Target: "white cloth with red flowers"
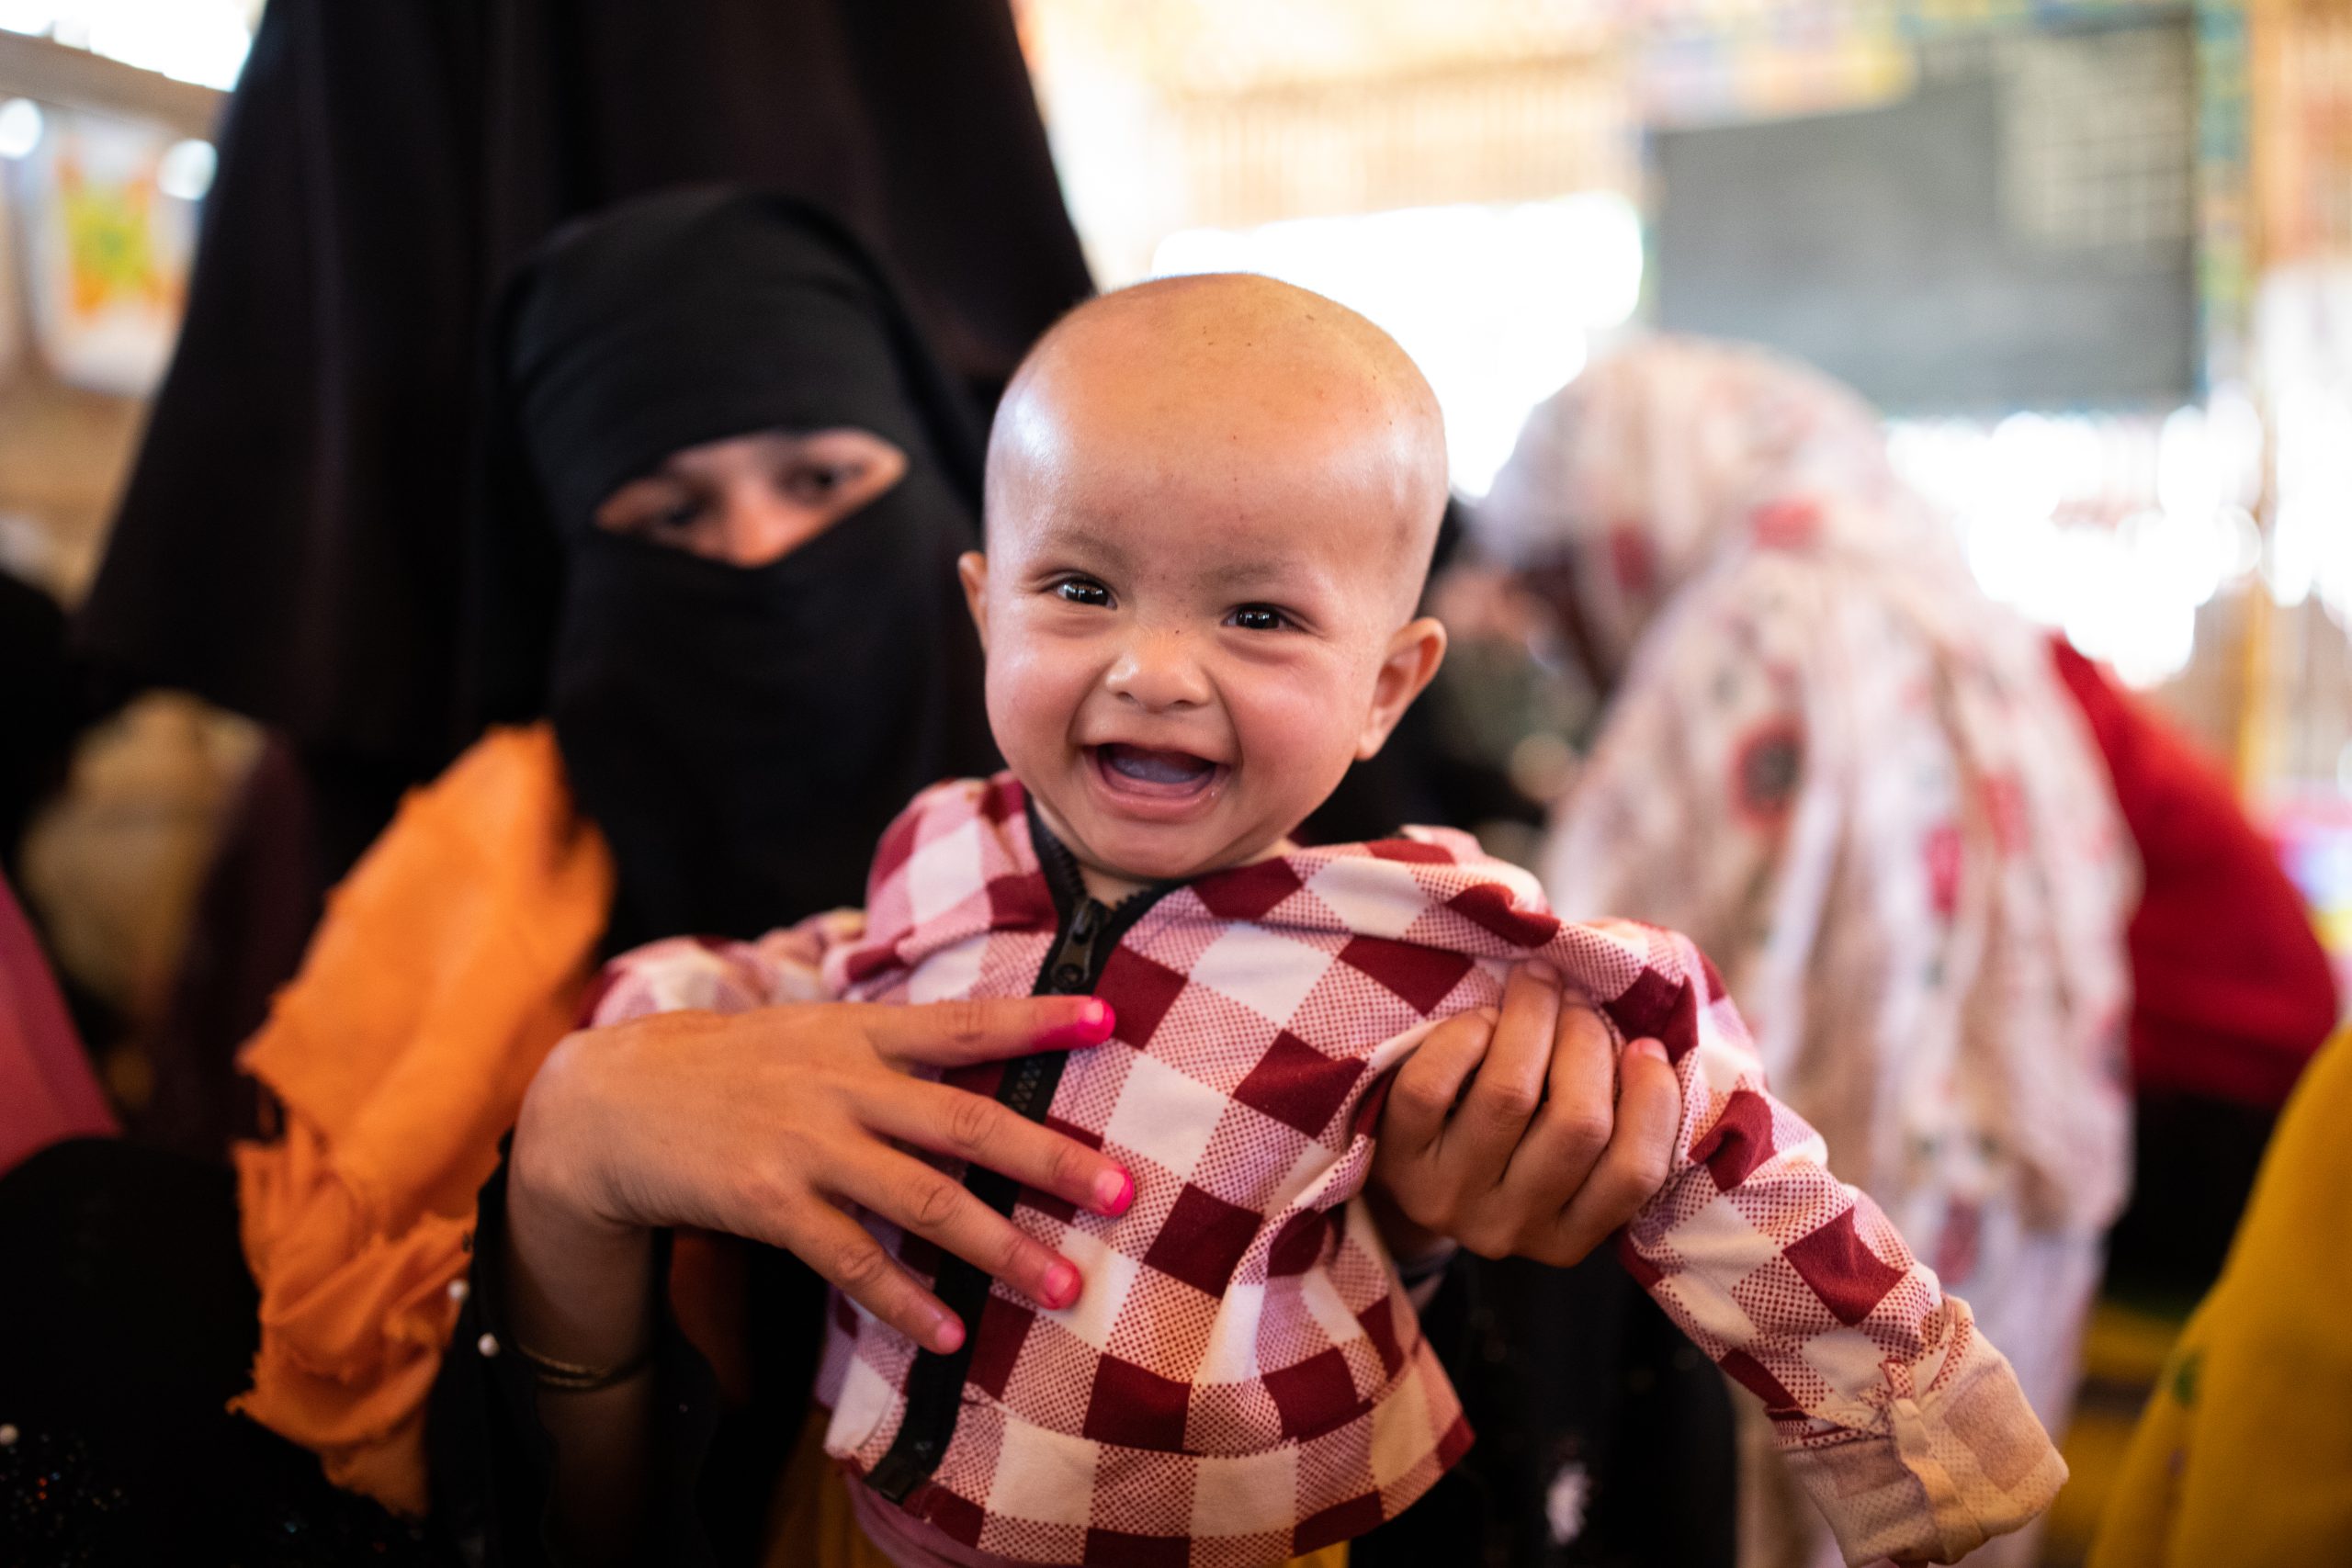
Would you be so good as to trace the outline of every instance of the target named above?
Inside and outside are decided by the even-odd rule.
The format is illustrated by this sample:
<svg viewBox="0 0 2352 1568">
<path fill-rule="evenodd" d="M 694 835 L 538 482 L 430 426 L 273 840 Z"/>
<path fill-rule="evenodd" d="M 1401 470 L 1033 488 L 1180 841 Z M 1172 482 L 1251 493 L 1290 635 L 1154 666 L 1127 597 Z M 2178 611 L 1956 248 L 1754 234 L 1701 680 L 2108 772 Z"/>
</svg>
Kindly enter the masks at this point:
<svg viewBox="0 0 2352 1568">
<path fill-rule="evenodd" d="M 1855 395 L 1803 366 L 1744 346 L 1665 336 L 1597 364 L 1533 413 L 1478 516 L 1474 536 L 1509 564 L 1574 583 L 1568 604 L 1608 702 L 1590 755 L 1557 803 L 1541 870 L 1554 906 L 1571 918 L 1604 911 L 1682 930 L 1722 964 L 1776 1091 L 1825 1134 L 1838 1175 L 1867 1189 L 2005 1348 L 2045 1423 L 2066 1420 L 2103 1239 L 2129 1184 L 2127 924 L 2136 897 L 2136 861 L 2093 738 L 2054 671 L 2045 637 L 1978 588 L 1951 525 L 1899 479 L 1878 417 Z M 1742 1480 L 1757 1507 L 1743 1532 L 1743 1568 L 1835 1561 L 1804 1506 L 1760 1461 Z M 2020 1538 L 1979 1562 L 2030 1563 L 2032 1542 Z"/>
</svg>

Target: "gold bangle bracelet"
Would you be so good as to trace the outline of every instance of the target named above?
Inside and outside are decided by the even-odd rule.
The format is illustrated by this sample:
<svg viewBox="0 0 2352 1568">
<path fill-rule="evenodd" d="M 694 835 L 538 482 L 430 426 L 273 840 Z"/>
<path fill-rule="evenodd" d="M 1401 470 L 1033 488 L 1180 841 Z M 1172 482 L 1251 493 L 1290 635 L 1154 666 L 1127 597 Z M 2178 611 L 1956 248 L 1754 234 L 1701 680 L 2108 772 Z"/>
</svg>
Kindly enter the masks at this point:
<svg viewBox="0 0 2352 1568">
<path fill-rule="evenodd" d="M 530 1367 L 536 1383 L 541 1388 L 570 1393 L 589 1393 L 613 1387 L 633 1377 L 651 1364 L 655 1352 L 655 1341 L 650 1337 L 634 1355 L 611 1367 L 598 1368 L 542 1356 L 515 1341 L 508 1342 L 515 1354 Z"/>
</svg>

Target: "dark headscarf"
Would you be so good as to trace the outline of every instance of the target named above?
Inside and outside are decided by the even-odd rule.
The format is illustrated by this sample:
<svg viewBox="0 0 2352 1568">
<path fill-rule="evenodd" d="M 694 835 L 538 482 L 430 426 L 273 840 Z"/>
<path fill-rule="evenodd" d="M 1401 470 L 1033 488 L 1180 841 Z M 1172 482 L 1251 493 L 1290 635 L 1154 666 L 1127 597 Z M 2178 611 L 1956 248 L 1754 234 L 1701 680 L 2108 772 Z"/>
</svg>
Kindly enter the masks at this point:
<svg viewBox="0 0 2352 1568">
<path fill-rule="evenodd" d="M 370 767 L 345 859 L 407 783 L 428 776 L 473 737 L 453 720 L 468 487 L 481 457 L 480 345 L 503 282 L 561 223 L 688 183 L 729 182 L 801 196 L 836 215 L 890 265 L 928 339 L 975 389 L 1001 382 L 1040 331 L 1089 289 L 1006 0 L 410 0 L 395 5 L 270 0 L 226 118 L 179 350 L 152 414 L 80 631 L 89 649 L 138 682 L 187 689 L 285 731 L 320 787 L 322 760 Z"/>
<path fill-rule="evenodd" d="M 818 909 L 859 902 L 874 840 L 913 792 L 942 776 L 991 767 L 976 642 L 955 581 L 954 558 L 976 542 L 981 452 L 971 411 L 927 351 L 876 266 L 844 229 L 810 207 L 782 197 L 707 189 L 642 199 L 566 232 L 523 272 L 502 315 L 500 412 L 475 621 L 485 717 L 550 715 L 576 800 L 610 840 L 620 874 L 609 946 L 684 932 L 748 936 Z M 770 428 L 804 431 L 848 425 L 878 434 L 907 452 L 907 472 L 886 492 L 773 564 L 745 570 L 596 528 L 592 514 L 605 495 L 683 447 Z"/>
</svg>

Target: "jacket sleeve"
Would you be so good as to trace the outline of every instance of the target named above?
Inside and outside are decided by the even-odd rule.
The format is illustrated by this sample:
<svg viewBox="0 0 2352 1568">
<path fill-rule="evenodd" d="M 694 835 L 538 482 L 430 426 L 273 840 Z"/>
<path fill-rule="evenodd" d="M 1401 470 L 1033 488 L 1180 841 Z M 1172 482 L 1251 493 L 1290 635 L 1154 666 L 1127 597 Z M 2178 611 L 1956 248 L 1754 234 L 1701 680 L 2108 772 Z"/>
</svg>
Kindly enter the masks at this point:
<svg viewBox="0 0 2352 1568">
<path fill-rule="evenodd" d="M 1870 1198 L 1832 1176 L 1819 1134 L 1769 1094 L 1744 1025 L 1712 967 L 1687 939 L 1646 927 L 1607 921 L 1563 931 L 1563 964 L 1592 990 L 1623 1038 L 1659 1038 L 1678 1073 L 1684 1105 L 1669 1178 L 1624 1233 L 1620 1250 L 1628 1268 L 1698 1346 L 1765 1404 L 1781 1447 L 1854 1565 L 1898 1555 L 1951 1562 L 1992 1538 L 2021 1527 L 2050 1505 L 2067 1472 L 2001 1353 L 1976 1332 L 1966 1303 L 1948 1295 Z M 1632 980 L 1608 953 L 1646 952 Z"/>
<path fill-rule="evenodd" d="M 729 1013 L 783 1004 L 832 1000 L 836 994 L 821 973 L 827 953 L 856 940 L 864 931 L 864 917 L 856 910 L 837 910 L 815 916 L 748 942 L 702 938 L 673 938 L 654 942 L 616 956 L 605 966 L 584 1021 L 602 1027 L 652 1014 L 688 1010 Z"/>
</svg>

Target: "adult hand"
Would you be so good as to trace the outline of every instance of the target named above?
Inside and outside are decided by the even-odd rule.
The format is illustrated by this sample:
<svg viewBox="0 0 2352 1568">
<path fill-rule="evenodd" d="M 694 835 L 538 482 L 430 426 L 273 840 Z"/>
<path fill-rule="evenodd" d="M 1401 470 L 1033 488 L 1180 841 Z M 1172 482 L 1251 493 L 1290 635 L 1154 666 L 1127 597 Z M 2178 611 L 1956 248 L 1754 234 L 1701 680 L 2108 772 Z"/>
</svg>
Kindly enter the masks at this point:
<svg viewBox="0 0 2352 1568">
<path fill-rule="evenodd" d="M 857 1204 L 991 1273 L 1048 1307 L 1068 1306 L 1080 1293 L 1078 1269 L 892 1140 L 966 1160 L 1101 1213 L 1120 1213 L 1133 1199 L 1133 1181 L 1114 1161 L 982 1096 L 910 1076 L 920 1067 L 949 1068 L 1104 1041 L 1114 1021 L 1107 1003 L 1083 998 L 957 1002 L 915 1007 L 808 1003 L 735 1015 L 666 1013 L 571 1034 L 548 1057 L 527 1093 L 512 1146 L 507 1208 L 520 1308 L 553 1339 L 587 1359 L 627 1353 L 627 1319 L 641 1320 L 644 1278 L 628 1279 L 652 1227 L 695 1226 L 787 1248 L 868 1310 L 929 1348 L 947 1352 L 962 1343 L 966 1327 L 843 1211 Z"/>
<path fill-rule="evenodd" d="M 1408 1258 L 1450 1238 L 1485 1258 L 1520 1256 L 1559 1267 L 1580 1261 L 1659 1190 L 1668 1171 L 1681 1110 L 1678 1080 L 1658 1041 L 1631 1042 L 1621 1057 L 1599 1012 L 1543 964 L 1515 969 L 1500 1007 L 1458 1016 L 1439 1026 L 1397 1072 L 1384 1110 L 1372 1180 L 1373 1195 L 1393 1250 Z"/>
</svg>

